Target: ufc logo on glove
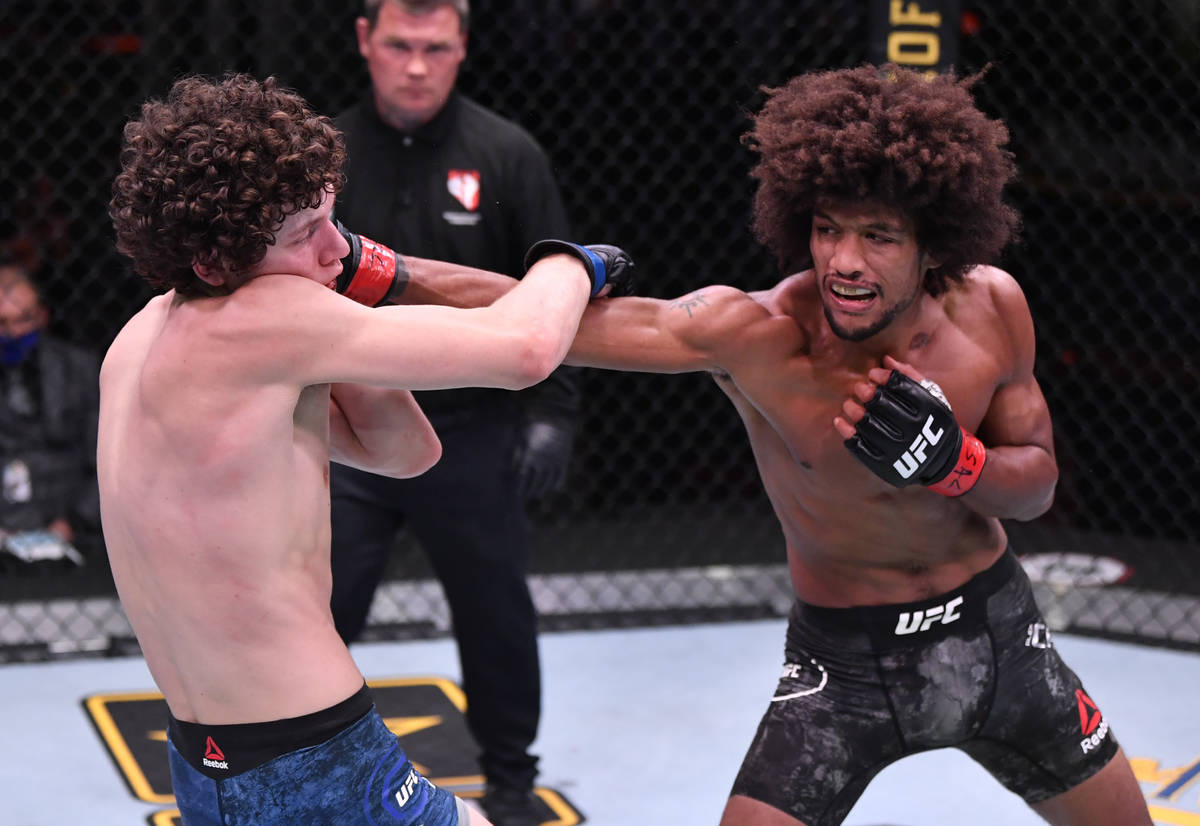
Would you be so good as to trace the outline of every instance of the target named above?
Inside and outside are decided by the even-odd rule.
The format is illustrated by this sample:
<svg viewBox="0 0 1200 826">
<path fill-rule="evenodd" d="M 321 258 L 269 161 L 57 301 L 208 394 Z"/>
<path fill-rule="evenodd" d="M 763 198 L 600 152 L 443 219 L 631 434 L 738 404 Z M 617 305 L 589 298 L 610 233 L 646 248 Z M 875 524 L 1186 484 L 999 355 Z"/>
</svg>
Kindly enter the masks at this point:
<svg viewBox="0 0 1200 826">
<path fill-rule="evenodd" d="M 928 380 L 918 382 L 894 369 L 886 384 L 878 387 L 873 398 L 864 405 L 865 414 L 856 426 L 855 435 L 845 441 L 845 445 L 868 469 L 893 486 L 902 487 L 918 483 L 944 496 L 960 496 L 972 488 L 978 479 L 986 459 L 986 450 L 979 440 L 959 426 L 940 387 Z"/>
<path fill-rule="evenodd" d="M 902 478 L 908 479 L 927 459 L 925 451 L 926 447 L 937 445 L 945 432 L 943 428 L 939 428 L 935 434 L 932 430 L 934 419 L 932 413 L 926 420 L 921 432 L 913 441 L 909 448 L 893 465 Z"/>
</svg>

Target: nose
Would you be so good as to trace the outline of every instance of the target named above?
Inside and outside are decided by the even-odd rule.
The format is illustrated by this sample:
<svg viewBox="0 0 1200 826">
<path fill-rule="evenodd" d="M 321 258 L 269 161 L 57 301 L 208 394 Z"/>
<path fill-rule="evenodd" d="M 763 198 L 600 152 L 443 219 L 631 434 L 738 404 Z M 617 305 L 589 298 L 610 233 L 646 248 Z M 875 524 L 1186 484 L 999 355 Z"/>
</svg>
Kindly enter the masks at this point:
<svg viewBox="0 0 1200 826">
<path fill-rule="evenodd" d="M 839 274 L 848 276 L 862 273 L 865 269 L 860 240 L 851 233 L 845 233 L 837 241 L 830 263 L 833 269 Z"/>
<path fill-rule="evenodd" d="M 331 238 L 324 248 L 331 257 L 321 262 L 324 265 L 331 264 L 344 258 L 350 253 L 350 246 L 347 240 L 332 220 L 326 222 L 325 232 L 331 234 Z"/>
<path fill-rule="evenodd" d="M 35 311 L 15 307 L 6 304 L 0 311 L 0 335 L 12 338 L 24 335 L 36 328 L 37 322 Z"/>
<path fill-rule="evenodd" d="M 409 75 L 418 76 L 423 76 L 427 74 L 428 68 L 424 55 L 418 50 L 414 50 L 407 62 L 406 69 Z"/>
</svg>

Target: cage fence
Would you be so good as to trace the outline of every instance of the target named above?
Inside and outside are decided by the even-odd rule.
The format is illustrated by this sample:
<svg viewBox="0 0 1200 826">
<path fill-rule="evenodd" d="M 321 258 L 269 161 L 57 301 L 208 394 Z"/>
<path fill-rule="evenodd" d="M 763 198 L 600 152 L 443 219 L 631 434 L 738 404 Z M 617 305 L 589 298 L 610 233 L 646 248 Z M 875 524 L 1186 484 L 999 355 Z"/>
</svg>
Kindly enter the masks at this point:
<svg viewBox="0 0 1200 826">
<path fill-rule="evenodd" d="M 1010 196 L 1023 215 L 1022 241 L 1001 260 L 1026 290 L 1038 332 L 1037 373 L 1054 417 L 1061 475 L 1055 507 L 1038 521 L 1009 525 L 1053 628 L 1200 648 L 1200 503 L 1195 486 L 1200 438 L 1200 166 L 1194 158 L 1200 128 L 1200 8 L 1194 3 L 1104 0 L 1083 4 L 954 1 L 918 4 L 941 15 L 932 35 L 912 26 L 887 27 L 888 2 L 677 0 L 650 5 L 622 0 L 497 0 L 474 5 L 463 91 L 530 129 L 550 154 L 580 240 L 617 242 L 638 260 L 643 292 L 665 298 L 714 281 L 761 290 L 779 275 L 749 233 L 751 158 L 739 139 L 764 92 L 799 72 L 900 56 L 982 75 L 973 88 L 985 111 L 1008 122 L 1021 175 Z M 181 73 L 274 75 L 331 116 L 358 99 L 368 86 L 352 32 L 358 4 L 323 0 L 8 0 L 0 10 L 0 86 L 7 122 L 0 136 L 0 231 L 5 250 L 36 272 L 53 310 L 53 332 L 101 352 L 150 292 L 114 251 L 106 207 L 123 124 L 146 96 L 161 95 Z M 736 413 L 705 376 L 651 376 L 587 371 L 584 422 L 567 490 L 532 504 L 534 596 L 547 628 L 784 615 L 790 601 L 782 542 Z M 82 567 L 7 562 L 0 570 L 0 644 L 10 660 L 125 651 L 132 645 L 101 550 Z M 369 635 L 445 634 L 449 622 L 439 589 L 418 546 L 403 534 L 371 613 Z"/>
</svg>

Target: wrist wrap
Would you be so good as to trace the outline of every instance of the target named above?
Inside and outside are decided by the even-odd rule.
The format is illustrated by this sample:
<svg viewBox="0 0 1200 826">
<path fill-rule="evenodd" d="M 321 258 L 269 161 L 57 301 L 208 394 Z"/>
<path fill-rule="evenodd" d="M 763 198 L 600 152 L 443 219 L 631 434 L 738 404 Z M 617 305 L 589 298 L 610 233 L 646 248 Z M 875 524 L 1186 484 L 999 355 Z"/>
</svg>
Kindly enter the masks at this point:
<svg viewBox="0 0 1200 826">
<path fill-rule="evenodd" d="M 374 308 L 386 300 L 400 278 L 403 267 L 396 252 L 390 248 L 363 236 L 348 231 L 338 222 L 337 227 L 350 246 L 350 253 L 342 260 L 343 270 L 337 281 L 337 292 L 357 302 Z"/>
<path fill-rule="evenodd" d="M 592 284 L 590 295 L 596 297 L 606 284 L 606 265 L 603 258 L 585 246 L 555 239 L 546 239 L 534 243 L 527 252 L 523 263 L 527 270 L 540 259 L 548 255 L 559 253 L 572 255 L 581 261 Z"/>
<path fill-rule="evenodd" d="M 957 497 L 969 491 L 977 482 L 986 460 L 986 449 L 977 437 L 963 430 L 961 444 L 955 464 L 941 480 L 927 486 L 928 490 L 950 497 Z"/>
</svg>

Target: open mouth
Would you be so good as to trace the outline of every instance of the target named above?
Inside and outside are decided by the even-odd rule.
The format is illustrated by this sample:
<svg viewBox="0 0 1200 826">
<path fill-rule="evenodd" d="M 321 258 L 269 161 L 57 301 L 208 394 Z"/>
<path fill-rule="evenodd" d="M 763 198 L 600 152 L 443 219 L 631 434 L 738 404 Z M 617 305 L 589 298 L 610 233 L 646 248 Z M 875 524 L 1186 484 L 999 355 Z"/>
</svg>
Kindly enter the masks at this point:
<svg viewBox="0 0 1200 826">
<path fill-rule="evenodd" d="M 846 283 L 836 282 L 830 284 L 829 288 L 834 297 L 843 301 L 858 304 L 863 304 L 867 303 L 876 297 L 877 293 L 870 288 Z"/>
</svg>

